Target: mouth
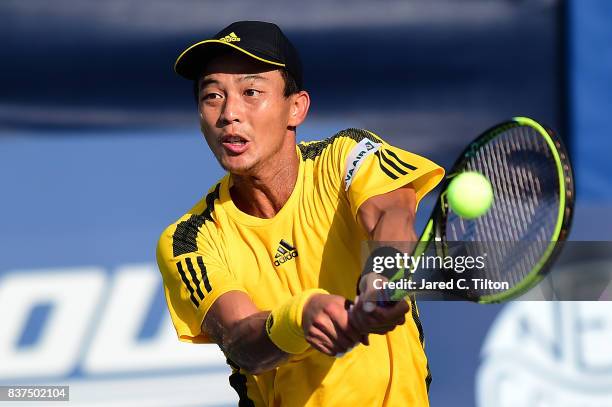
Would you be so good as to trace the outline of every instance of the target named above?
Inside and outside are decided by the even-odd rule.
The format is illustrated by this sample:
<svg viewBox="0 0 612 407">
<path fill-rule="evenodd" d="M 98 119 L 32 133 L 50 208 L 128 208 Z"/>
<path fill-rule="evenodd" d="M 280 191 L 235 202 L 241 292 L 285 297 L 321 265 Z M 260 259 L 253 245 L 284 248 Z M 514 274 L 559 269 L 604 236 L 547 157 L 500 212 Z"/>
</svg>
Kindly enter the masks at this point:
<svg viewBox="0 0 612 407">
<path fill-rule="evenodd" d="M 249 141 L 243 137 L 239 135 L 227 135 L 220 138 L 221 143 L 225 148 L 229 152 L 233 154 L 239 154 L 245 151 Z"/>
<path fill-rule="evenodd" d="M 247 143 L 248 141 L 244 138 L 242 136 L 236 135 L 226 135 L 221 138 L 221 142 L 224 144 L 231 144 L 242 145 Z"/>
</svg>

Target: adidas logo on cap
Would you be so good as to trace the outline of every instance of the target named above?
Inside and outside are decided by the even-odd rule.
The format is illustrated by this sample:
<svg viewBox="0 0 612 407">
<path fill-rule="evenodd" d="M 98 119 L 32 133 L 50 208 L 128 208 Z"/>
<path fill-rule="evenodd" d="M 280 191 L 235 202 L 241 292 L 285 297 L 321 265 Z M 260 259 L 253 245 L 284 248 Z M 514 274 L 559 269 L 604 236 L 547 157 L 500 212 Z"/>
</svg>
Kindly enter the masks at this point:
<svg viewBox="0 0 612 407">
<path fill-rule="evenodd" d="M 294 247 L 283 239 L 279 242 L 279 246 L 275 255 L 275 259 L 274 264 L 275 266 L 279 266 L 284 263 L 298 256 L 298 253 L 295 247 Z"/>
<path fill-rule="evenodd" d="M 229 42 L 239 42 L 241 39 L 233 32 L 230 33 L 230 34 L 220 39 L 220 41 Z"/>
</svg>

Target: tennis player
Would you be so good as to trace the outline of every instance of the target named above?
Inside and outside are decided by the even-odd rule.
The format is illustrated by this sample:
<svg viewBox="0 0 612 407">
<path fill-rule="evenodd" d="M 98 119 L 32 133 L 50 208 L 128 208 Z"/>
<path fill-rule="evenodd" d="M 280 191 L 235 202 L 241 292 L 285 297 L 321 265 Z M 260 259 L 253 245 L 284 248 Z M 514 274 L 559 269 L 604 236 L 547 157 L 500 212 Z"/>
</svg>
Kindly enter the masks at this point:
<svg viewBox="0 0 612 407">
<path fill-rule="evenodd" d="M 402 301 L 366 312 L 360 300 L 348 311 L 361 271 L 361 245 L 365 240 L 392 241 L 416 241 L 413 222 L 418 201 L 441 180 L 444 170 L 427 159 L 389 145 L 371 131 L 347 129 L 323 140 L 296 144 L 296 129 L 307 117 L 311 98 L 303 87 L 301 62 L 295 48 L 276 25 L 264 22 L 244 21 L 231 24 L 213 37 L 190 46 L 176 59 L 175 72 L 194 82 L 202 131 L 210 148 L 227 174 L 211 187 L 203 199 L 162 233 L 156 252 L 169 310 L 180 341 L 218 344 L 233 370 L 229 381 L 240 397 L 240 406 L 428 406 L 429 373 L 423 346 L 423 334 L 414 302 Z"/>
</svg>

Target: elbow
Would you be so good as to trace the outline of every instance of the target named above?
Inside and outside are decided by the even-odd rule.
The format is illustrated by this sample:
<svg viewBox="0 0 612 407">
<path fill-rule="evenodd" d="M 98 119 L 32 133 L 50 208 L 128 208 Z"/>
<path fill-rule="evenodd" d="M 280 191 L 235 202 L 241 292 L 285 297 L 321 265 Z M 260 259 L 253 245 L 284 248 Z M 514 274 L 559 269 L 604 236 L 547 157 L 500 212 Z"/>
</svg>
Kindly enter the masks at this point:
<svg viewBox="0 0 612 407">
<path fill-rule="evenodd" d="M 275 368 L 278 364 L 286 356 L 268 338 L 264 328 L 265 322 L 269 313 L 267 312 L 257 312 L 241 319 L 236 319 L 234 323 L 228 323 L 221 329 L 214 330 L 218 335 L 212 337 L 220 347 L 229 360 L 243 371 L 255 375 L 260 374 Z"/>
<path fill-rule="evenodd" d="M 277 366 L 271 361 L 267 361 L 262 358 L 262 353 L 245 348 L 245 345 L 240 338 L 227 338 L 223 348 L 224 352 L 232 362 L 245 372 L 249 374 L 256 375 L 266 372 Z"/>
<path fill-rule="evenodd" d="M 228 352 L 229 357 L 233 363 L 246 373 L 253 375 L 258 375 L 266 372 L 276 367 L 274 365 L 261 360 L 258 360 L 248 355 L 233 354 L 230 352 Z"/>
<path fill-rule="evenodd" d="M 373 240 L 400 241 L 417 241 L 417 236 L 414 229 L 414 223 L 415 217 L 414 212 L 408 211 L 404 208 L 392 207 L 383 212 L 370 233 L 370 235 Z"/>
<path fill-rule="evenodd" d="M 266 366 L 262 363 L 255 363 L 251 364 L 246 365 L 248 366 L 240 367 L 247 373 L 253 375 L 258 375 L 266 372 L 271 370 L 275 367 L 273 366 Z"/>
</svg>

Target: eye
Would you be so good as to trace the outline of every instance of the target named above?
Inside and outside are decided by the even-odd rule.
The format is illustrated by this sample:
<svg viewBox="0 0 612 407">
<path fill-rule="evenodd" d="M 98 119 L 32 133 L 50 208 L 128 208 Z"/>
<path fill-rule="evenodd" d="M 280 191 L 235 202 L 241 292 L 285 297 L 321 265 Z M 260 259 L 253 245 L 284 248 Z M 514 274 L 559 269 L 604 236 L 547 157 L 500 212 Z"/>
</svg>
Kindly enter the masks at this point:
<svg viewBox="0 0 612 407">
<path fill-rule="evenodd" d="M 201 100 L 204 101 L 216 99 L 220 99 L 222 97 L 220 94 L 212 92 L 208 93 L 206 93 L 202 96 Z"/>
<path fill-rule="evenodd" d="M 248 89 L 243 93 L 247 96 L 258 96 L 261 92 L 261 91 L 254 89 Z"/>
</svg>

